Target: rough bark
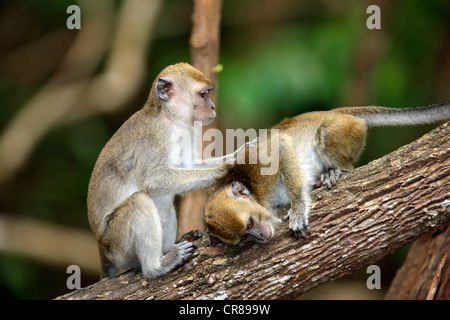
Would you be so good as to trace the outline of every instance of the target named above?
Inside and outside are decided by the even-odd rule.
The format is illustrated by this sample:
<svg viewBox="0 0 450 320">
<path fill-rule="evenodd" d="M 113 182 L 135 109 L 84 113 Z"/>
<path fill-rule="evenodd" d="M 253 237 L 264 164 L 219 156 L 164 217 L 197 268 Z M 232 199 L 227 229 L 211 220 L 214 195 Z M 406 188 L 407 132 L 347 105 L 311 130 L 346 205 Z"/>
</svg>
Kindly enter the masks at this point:
<svg viewBox="0 0 450 320">
<path fill-rule="evenodd" d="M 384 299 L 396 300 L 403 299 L 422 299 L 450 300 L 450 224 L 436 232 L 428 234 L 423 237 L 414 243 L 410 249 L 404 263 L 395 276 Z"/>
<path fill-rule="evenodd" d="M 144 279 L 138 271 L 131 271 L 111 279 L 104 279 L 95 284 L 59 297 L 61 299 L 200 299 L 204 298 L 231 299 L 288 299 L 298 297 L 303 293 L 325 282 L 333 280 L 380 259 L 395 250 L 450 222 L 450 121 L 414 142 L 396 151 L 355 170 L 344 176 L 332 190 L 318 189 L 313 194 L 315 200 L 310 217 L 311 236 L 306 240 L 297 241 L 289 236 L 287 223 L 280 226 L 274 239 L 266 244 L 252 244 L 244 246 L 230 246 L 222 244 L 209 245 L 206 236 L 197 241 L 198 248 L 189 262 L 175 271 L 155 280 Z"/>
</svg>

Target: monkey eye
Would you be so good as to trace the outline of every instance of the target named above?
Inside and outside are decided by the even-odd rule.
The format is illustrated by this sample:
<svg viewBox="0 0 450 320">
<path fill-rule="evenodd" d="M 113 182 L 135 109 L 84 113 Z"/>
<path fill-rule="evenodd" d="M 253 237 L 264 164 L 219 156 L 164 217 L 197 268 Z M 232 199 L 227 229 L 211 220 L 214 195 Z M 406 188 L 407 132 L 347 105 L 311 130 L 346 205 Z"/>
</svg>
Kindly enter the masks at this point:
<svg viewBox="0 0 450 320">
<path fill-rule="evenodd" d="M 201 91 L 199 92 L 201 93 L 199 93 L 201 97 L 202 98 L 204 98 L 202 99 L 206 98 L 209 92 L 209 89 L 205 89 Z"/>
<path fill-rule="evenodd" d="M 249 228 L 253 227 L 254 224 L 251 218 L 248 222 L 247 229 L 251 229 Z"/>
</svg>

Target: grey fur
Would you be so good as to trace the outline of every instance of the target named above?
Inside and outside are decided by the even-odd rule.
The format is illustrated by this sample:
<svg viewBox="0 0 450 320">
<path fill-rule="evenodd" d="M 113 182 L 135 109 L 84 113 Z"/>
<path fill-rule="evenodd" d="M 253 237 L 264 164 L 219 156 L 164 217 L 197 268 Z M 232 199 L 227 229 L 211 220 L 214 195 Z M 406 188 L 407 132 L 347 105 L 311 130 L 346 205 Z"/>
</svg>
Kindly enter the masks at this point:
<svg viewBox="0 0 450 320">
<path fill-rule="evenodd" d="M 427 124 L 436 122 L 442 120 L 450 119 L 450 101 L 422 107 L 410 108 L 390 108 L 374 106 L 362 107 L 345 107 L 332 110 L 338 112 L 356 116 L 357 117 L 365 119 L 368 126 L 391 126 L 410 125 Z"/>
</svg>

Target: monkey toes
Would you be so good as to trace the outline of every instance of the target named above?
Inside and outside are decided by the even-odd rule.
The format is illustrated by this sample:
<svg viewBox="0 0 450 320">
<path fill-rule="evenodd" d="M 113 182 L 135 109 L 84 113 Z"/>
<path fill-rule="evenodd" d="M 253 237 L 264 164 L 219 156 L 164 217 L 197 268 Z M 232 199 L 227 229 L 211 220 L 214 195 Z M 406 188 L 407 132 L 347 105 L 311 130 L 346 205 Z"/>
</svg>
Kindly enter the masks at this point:
<svg viewBox="0 0 450 320">
<path fill-rule="evenodd" d="M 186 241 L 182 241 L 175 244 L 174 247 L 177 248 L 179 260 L 180 262 L 178 263 L 181 263 L 185 261 L 190 257 L 192 253 L 195 248 L 195 245 L 190 242 Z"/>
<path fill-rule="evenodd" d="M 343 172 L 339 169 L 329 169 L 329 170 L 321 174 L 319 181 L 318 179 L 315 185 L 316 187 L 325 186 L 329 189 L 336 184 L 340 177 L 342 173 Z"/>
<path fill-rule="evenodd" d="M 289 231 L 291 236 L 292 236 L 296 239 L 300 239 L 300 237 L 304 239 L 306 239 L 310 234 L 309 224 L 308 221 L 307 217 L 303 216 L 297 216 L 293 217 L 292 215 L 292 211 L 290 209 L 288 213 L 285 217 L 284 215 L 283 219 L 284 221 L 288 219 L 289 219 Z"/>
</svg>

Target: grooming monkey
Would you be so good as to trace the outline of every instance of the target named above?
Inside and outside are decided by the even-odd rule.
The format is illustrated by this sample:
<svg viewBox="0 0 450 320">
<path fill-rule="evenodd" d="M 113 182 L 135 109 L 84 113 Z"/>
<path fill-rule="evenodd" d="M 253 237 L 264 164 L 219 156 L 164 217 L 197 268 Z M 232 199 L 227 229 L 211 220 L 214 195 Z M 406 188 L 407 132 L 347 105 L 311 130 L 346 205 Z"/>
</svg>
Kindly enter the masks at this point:
<svg viewBox="0 0 450 320">
<path fill-rule="evenodd" d="M 244 241 L 267 242 L 274 234 L 274 227 L 280 220 L 275 214 L 280 210 L 290 206 L 288 213 L 290 234 L 297 238 L 306 238 L 310 233 L 308 218 L 311 202 L 310 193 L 314 185 L 324 185 L 330 188 L 337 182 L 341 174 L 352 170 L 365 145 L 367 127 L 376 126 L 393 126 L 423 124 L 450 119 L 450 102 L 440 104 L 415 108 L 355 107 L 338 108 L 330 111 L 305 113 L 290 119 L 286 119 L 272 128 L 279 130 L 275 139 L 258 139 L 245 146 L 246 156 L 260 148 L 265 152 L 272 149 L 267 144 L 279 142 L 279 170 L 273 175 L 262 175 L 261 170 L 265 165 L 260 161 L 254 164 L 228 164 L 226 175 L 217 179 L 211 190 L 205 209 L 205 220 L 210 231 L 222 241 L 234 244 Z"/>
<path fill-rule="evenodd" d="M 214 179 L 224 174 L 225 165 L 199 165 L 184 159 L 195 159 L 193 138 L 186 142 L 191 145 L 192 154 L 184 155 L 182 162 L 174 161 L 173 155 L 179 146 L 180 138 L 193 137 L 194 121 L 201 121 L 202 125 L 208 125 L 216 115 L 215 106 L 209 97 L 209 92 L 215 88 L 210 80 L 202 73 L 188 64 L 182 63 L 166 67 L 154 81 L 147 101 L 143 108 L 130 117 L 118 130 L 104 147 L 94 167 L 88 190 L 88 214 L 89 222 L 98 242 L 101 262 L 101 278 L 115 276 L 121 270 L 140 267 L 145 278 L 154 278 L 167 273 L 185 261 L 191 254 L 194 246 L 189 242 L 183 241 L 175 244 L 177 228 L 177 221 L 174 206 L 174 196 L 194 189 L 207 187 L 213 183 Z"/>
</svg>

